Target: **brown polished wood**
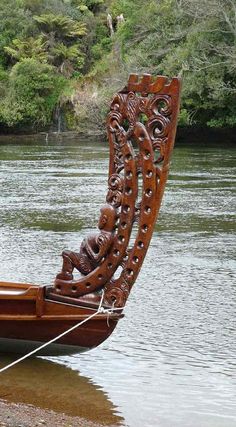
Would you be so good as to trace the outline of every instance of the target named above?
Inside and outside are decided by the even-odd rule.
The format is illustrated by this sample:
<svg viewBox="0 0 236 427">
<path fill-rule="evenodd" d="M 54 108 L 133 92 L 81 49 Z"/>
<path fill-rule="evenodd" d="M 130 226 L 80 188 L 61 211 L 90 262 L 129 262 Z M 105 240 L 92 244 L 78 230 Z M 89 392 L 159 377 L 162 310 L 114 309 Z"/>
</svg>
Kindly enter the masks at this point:
<svg viewBox="0 0 236 427">
<path fill-rule="evenodd" d="M 123 307 L 140 270 L 150 242 L 160 206 L 168 174 L 170 160 L 175 138 L 177 118 L 179 107 L 180 81 L 177 77 L 170 80 L 162 76 L 155 78 L 147 74 L 140 78 L 133 74 L 129 79 L 127 86 L 115 95 L 112 101 L 107 120 L 107 130 L 110 148 L 110 161 L 108 183 L 108 189 L 106 201 L 112 209 L 112 218 L 109 230 L 112 234 L 112 241 L 105 245 L 104 256 L 96 259 L 90 247 L 97 248 L 93 251 L 98 254 L 100 250 L 97 240 L 100 236 L 92 235 L 83 241 L 79 253 L 75 253 L 67 251 L 63 253 L 63 264 L 61 273 L 57 275 L 53 292 L 59 295 L 79 297 L 104 288 L 106 303 L 118 307 Z M 78 261 L 83 258 L 84 262 L 94 266 L 78 279 L 73 279 L 72 274 L 73 268 L 77 268 L 81 272 Z M 118 278 L 113 278 L 119 266 L 123 266 Z M 131 232 L 135 238 L 134 244 L 130 244 Z M 84 254 L 85 245 L 90 249 Z M 77 257 L 77 265 L 73 260 Z"/>
<path fill-rule="evenodd" d="M 73 300 L 68 303 L 65 296 L 64 301 L 55 301 L 46 297 L 47 286 L 27 285 L 15 283 L 6 283 L 0 282 L 0 353 L 7 352 L 12 352 L 25 353 L 48 341 L 72 327 L 79 322 L 84 320 L 97 311 L 97 307 L 90 304 L 88 299 L 87 303 L 81 302 L 77 299 L 76 304 Z M 40 352 L 40 355 L 55 355 L 75 353 L 96 347 L 104 341 L 113 331 L 118 321 L 124 315 L 114 312 L 112 314 L 100 313 L 81 326 L 57 341 L 55 345 L 51 345 L 46 349 Z"/>
<path fill-rule="evenodd" d="M 9 351 L 25 352 L 53 338 L 96 312 L 102 299 L 103 308 L 113 308 L 112 314 L 100 313 L 77 329 L 60 339 L 55 345 L 51 345 L 44 354 L 63 354 L 86 350 L 97 346 L 111 334 L 122 314 L 118 309 L 123 308 L 140 270 L 148 248 L 158 214 L 168 174 L 171 155 L 174 144 L 179 107 L 180 81 L 177 77 L 170 80 L 162 76 L 155 78 L 147 74 L 140 77 L 132 73 L 126 87 L 114 96 L 107 119 L 107 130 L 110 149 L 110 160 L 106 203 L 102 207 L 97 231 L 84 239 L 78 252 L 67 250 L 62 253 L 62 270 L 56 276 L 54 286 L 41 286 L 25 284 L 0 282 L 0 352 Z M 80 278 L 73 278 L 74 269 L 80 273 Z"/>
</svg>

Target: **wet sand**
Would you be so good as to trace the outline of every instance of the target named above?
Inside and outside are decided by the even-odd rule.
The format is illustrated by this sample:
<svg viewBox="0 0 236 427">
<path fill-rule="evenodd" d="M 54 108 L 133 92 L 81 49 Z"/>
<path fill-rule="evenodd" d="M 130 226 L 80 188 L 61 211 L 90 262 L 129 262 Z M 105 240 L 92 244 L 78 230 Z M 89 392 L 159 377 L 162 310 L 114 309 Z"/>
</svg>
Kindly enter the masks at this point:
<svg viewBox="0 0 236 427">
<path fill-rule="evenodd" d="M 34 407 L 35 406 L 30 405 L 11 403 L 0 399 L 0 427 L 38 427 L 42 426 L 55 427 L 101 427 L 103 424 L 97 424 L 79 417 L 72 417 L 64 414 L 60 414 L 50 410 L 46 410 Z M 110 425 L 110 427 L 115 427 L 114 425 Z"/>
<path fill-rule="evenodd" d="M 120 425 L 123 420 L 117 413 L 116 408 L 103 390 L 94 384 L 87 378 L 79 374 L 79 372 L 63 365 L 47 360 L 39 358 L 25 360 L 7 371 L 1 375 L 0 384 L 0 427 L 2 427 L 1 422 L 8 422 L 7 427 L 15 427 L 21 425 L 24 427 L 39 426 L 39 420 L 42 419 L 46 421 L 49 418 L 46 425 L 53 427 L 58 427 L 81 426 L 86 427 L 103 425 L 108 427 L 116 425 Z M 0 357 L 0 367 L 5 366 L 15 358 L 8 356 Z M 8 420 L 6 416 L 16 413 L 15 418 L 18 424 L 14 424 L 14 418 Z M 28 414 L 29 424 L 26 417 L 25 425 L 23 422 L 25 416 Z M 33 425 L 32 420 L 36 422 Z"/>
</svg>

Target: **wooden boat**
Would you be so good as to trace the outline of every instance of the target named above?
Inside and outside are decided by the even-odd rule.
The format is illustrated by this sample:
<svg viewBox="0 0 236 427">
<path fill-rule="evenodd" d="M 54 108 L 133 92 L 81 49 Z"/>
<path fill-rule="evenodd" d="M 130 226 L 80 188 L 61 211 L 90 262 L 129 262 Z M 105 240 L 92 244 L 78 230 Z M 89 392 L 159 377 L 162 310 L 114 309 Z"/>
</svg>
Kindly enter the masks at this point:
<svg viewBox="0 0 236 427">
<path fill-rule="evenodd" d="M 180 81 L 177 77 L 170 80 L 162 76 L 155 78 L 147 74 L 141 77 L 131 74 L 126 87 L 114 96 L 107 119 L 107 130 L 110 149 L 110 158 L 107 196 L 105 204 L 102 208 L 97 231 L 84 239 L 78 252 L 66 251 L 62 253 L 63 264 L 62 269 L 57 275 L 53 285 L 43 286 L 28 284 L 0 282 L 0 353 L 8 352 L 27 353 L 67 331 L 81 322 L 83 323 L 41 350 L 40 355 L 57 355 L 75 353 L 96 347 L 110 335 L 123 315 L 122 312 L 133 285 L 136 280 L 148 248 L 158 214 L 168 174 L 170 160 L 175 138 L 177 117 L 179 108 Z M 74 276 L 74 269 L 79 273 L 79 277 Z"/>
</svg>

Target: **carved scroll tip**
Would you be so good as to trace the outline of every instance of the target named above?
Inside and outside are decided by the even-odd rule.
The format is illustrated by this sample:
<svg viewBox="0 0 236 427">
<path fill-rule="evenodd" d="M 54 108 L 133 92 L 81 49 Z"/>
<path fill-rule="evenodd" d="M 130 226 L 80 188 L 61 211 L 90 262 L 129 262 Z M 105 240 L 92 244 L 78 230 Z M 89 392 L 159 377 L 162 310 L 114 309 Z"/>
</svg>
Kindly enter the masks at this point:
<svg viewBox="0 0 236 427">
<path fill-rule="evenodd" d="M 144 84 L 150 84 L 150 83 L 152 80 L 152 76 L 149 74 L 148 73 L 144 73 L 141 79 L 141 83 Z"/>
<path fill-rule="evenodd" d="M 180 89 L 182 84 L 182 80 L 181 76 L 176 76 L 178 77 L 174 77 L 172 80 L 172 85 L 178 88 L 179 89 Z"/>
<path fill-rule="evenodd" d="M 169 79 L 165 76 L 157 75 L 152 84 L 150 86 L 150 92 L 153 93 L 157 93 L 161 91 L 166 84 L 168 80 Z"/>
<path fill-rule="evenodd" d="M 128 84 L 128 85 L 133 83 L 137 83 L 139 79 L 139 75 L 134 73 L 133 73 L 129 75 Z"/>
<path fill-rule="evenodd" d="M 178 75 L 177 77 L 169 78 L 165 78 L 167 79 L 164 85 L 163 89 L 168 91 L 172 93 L 172 96 L 177 95 L 177 97 L 181 89 L 182 84 L 182 80 Z"/>
<path fill-rule="evenodd" d="M 128 78 L 128 79 L 127 83 L 123 89 L 118 92 L 121 93 L 126 93 L 130 91 L 134 90 L 134 88 L 138 83 L 139 79 L 139 75 L 135 73 L 131 73 Z"/>
<path fill-rule="evenodd" d="M 159 75 L 155 77 L 148 73 L 144 73 L 143 75 L 134 74 L 130 74 L 127 86 L 125 88 L 127 92 L 131 91 L 140 93 L 144 95 L 150 93 L 155 94 L 160 92 L 166 87 L 176 88 L 176 89 L 180 87 L 181 79 L 179 76 L 171 79 L 166 76 Z"/>
<path fill-rule="evenodd" d="M 143 76 L 141 77 L 140 86 L 141 95 L 142 93 L 144 97 L 146 95 L 149 93 L 151 82 L 152 84 L 152 76 L 149 74 L 143 74 Z"/>
</svg>

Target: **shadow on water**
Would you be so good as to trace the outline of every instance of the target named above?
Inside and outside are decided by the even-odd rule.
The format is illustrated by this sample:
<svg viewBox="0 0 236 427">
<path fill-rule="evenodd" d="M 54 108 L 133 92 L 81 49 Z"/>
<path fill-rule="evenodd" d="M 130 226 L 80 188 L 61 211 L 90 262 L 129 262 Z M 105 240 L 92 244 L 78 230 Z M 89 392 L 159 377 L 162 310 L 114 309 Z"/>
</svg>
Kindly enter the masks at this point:
<svg viewBox="0 0 236 427">
<path fill-rule="evenodd" d="M 31 404 L 40 408 L 54 410 L 55 412 L 64 413 L 71 416 L 78 416 L 90 421 L 97 422 L 101 422 L 105 425 L 120 425 L 122 419 L 116 412 L 116 408 L 105 393 L 97 386 L 85 377 L 80 375 L 79 372 L 63 365 L 58 364 L 48 360 L 38 358 L 26 360 L 1 374 L 0 389 L 0 398 L 11 402 Z M 10 357 L 0 357 L 0 367 L 5 366 L 14 360 Z"/>
</svg>

